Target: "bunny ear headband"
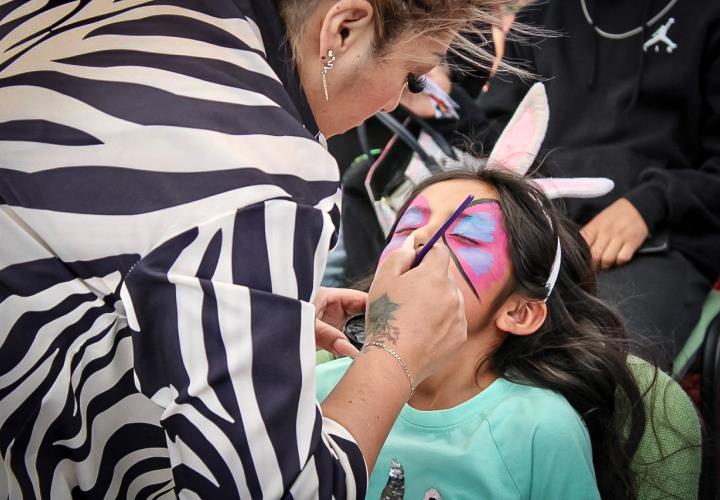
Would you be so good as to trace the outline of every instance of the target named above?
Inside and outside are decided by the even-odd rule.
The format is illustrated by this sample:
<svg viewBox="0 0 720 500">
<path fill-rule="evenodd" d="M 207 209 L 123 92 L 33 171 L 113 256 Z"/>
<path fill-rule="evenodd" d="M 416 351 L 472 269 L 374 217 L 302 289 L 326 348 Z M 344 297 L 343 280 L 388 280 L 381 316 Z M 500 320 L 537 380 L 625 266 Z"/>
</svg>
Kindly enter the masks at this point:
<svg viewBox="0 0 720 500">
<path fill-rule="evenodd" d="M 535 83 L 530 89 L 500 136 L 487 161 L 487 167 L 508 171 L 523 177 L 534 162 L 547 131 L 549 116 L 549 110 L 546 92 L 543 83 Z M 551 199 L 563 197 L 589 198 L 601 196 L 611 191 L 615 185 L 612 180 L 605 178 L 544 178 L 531 180 Z M 546 299 L 550 296 L 559 274 L 562 250 L 558 237 L 556 254 L 546 286 L 547 292 Z"/>
</svg>

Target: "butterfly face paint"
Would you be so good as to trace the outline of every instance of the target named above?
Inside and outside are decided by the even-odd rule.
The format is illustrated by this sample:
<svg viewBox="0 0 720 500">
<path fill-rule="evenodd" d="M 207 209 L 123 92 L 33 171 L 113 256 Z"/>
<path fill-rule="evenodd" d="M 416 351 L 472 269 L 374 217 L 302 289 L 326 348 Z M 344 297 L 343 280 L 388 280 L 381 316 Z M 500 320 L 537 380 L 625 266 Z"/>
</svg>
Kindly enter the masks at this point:
<svg viewBox="0 0 720 500">
<path fill-rule="evenodd" d="M 379 262 L 382 263 L 388 254 L 400 247 L 406 238 L 415 230 L 428 224 L 430 218 L 431 212 L 428 200 L 423 195 L 418 195 L 406 210 L 396 225 L 394 233 L 390 242 L 383 251 Z"/>
<path fill-rule="evenodd" d="M 497 201 L 485 199 L 475 201 L 450 227 L 446 233 L 444 240 L 451 251 L 451 255 L 461 273 L 470 286 L 477 297 L 493 283 L 503 279 L 509 264 L 507 235 L 503 226 L 501 209 Z"/>
<path fill-rule="evenodd" d="M 448 229 L 443 239 L 457 268 L 474 293 L 477 297 L 493 283 L 502 280 L 509 265 L 507 235 L 503 226 L 501 209 L 496 200 L 482 199 L 474 201 Z M 429 223 L 431 212 L 428 200 L 422 194 L 414 200 L 398 222 L 391 240 L 380 257 L 381 264 L 389 253 L 400 247 L 407 237 L 415 230 L 425 226 Z"/>
</svg>

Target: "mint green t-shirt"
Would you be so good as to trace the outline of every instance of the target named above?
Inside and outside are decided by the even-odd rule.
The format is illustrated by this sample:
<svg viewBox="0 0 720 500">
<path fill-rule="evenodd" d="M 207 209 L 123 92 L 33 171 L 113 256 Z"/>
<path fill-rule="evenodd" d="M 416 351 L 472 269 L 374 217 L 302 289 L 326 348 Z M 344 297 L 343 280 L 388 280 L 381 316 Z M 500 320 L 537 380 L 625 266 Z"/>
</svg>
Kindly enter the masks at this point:
<svg viewBox="0 0 720 500">
<path fill-rule="evenodd" d="M 564 397 L 550 390 L 516 384 L 501 378 L 473 398 L 451 409 L 435 411 L 419 411 L 405 405 L 382 450 L 370 479 L 367 499 L 378 500 L 387 482 L 392 460 L 397 460 L 404 469 L 405 500 L 460 500 L 496 500 L 515 499 L 580 500 L 600 498 L 595 479 L 589 435 L 584 423 Z M 351 362 L 348 357 L 320 365 L 317 369 L 318 400 L 322 401 L 344 374 Z"/>
</svg>

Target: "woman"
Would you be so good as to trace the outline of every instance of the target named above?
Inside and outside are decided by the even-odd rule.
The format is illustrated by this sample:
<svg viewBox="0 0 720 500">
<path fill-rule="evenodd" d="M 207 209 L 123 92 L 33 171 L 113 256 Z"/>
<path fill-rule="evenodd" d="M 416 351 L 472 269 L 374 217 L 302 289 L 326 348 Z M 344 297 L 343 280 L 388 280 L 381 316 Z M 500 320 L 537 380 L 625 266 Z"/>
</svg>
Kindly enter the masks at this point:
<svg viewBox="0 0 720 500">
<path fill-rule="evenodd" d="M 577 230 L 569 227 L 538 188 L 522 177 L 486 168 L 477 172 L 461 170 L 438 174 L 418 186 L 401 209 L 378 269 L 382 273 L 389 250 L 401 245 L 421 247 L 468 193 L 476 199 L 448 229 L 443 240 L 453 256 L 449 267 L 463 293 L 468 329 L 468 341 L 451 363 L 420 384 L 390 432 L 369 483 L 368 498 L 402 498 L 391 493 L 403 490 L 406 498 L 463 499 L 490 498 L 559 499 L 636 498 L 636 481 L 630 464 L 645 429 L 646 418 L 639 388 L 628 364 L 624 330 L 620 319 L 595 296 L 595 282 L 589 249 Z M 318 399 L 337 397 L 332 387 L 355 362 L 345 357 L 318 367 Z M 374 345 L 366 340 L 363 354 Z M 367 333 L 373 336 L 372 322 Z"/>
<path fill-rule="evenodd" d="M 0 498 L 137 497 L 237 498 L 363 498 L 367 475 L 392 424 L 415 385 L 443 365 L 465 338 L 465 320 L 457 285 L 447 276 L 448 252 L 434 248 L 420 267 L 408 273 L 410 253 L 391 256 L 373 295 L 318 292 L 317 287 L 338 218 L 337 167 L 322 145 L 325 138 L 353 127 L 377 111 L 395 108 L 404 88 L 440 62 L 450 46 L 464 43 L 456 34 L 477 21 L 490 21 L 498 0 L 409 1 L 405 0 L 132 0 L 121 2 L 82 0 L 78 2 L 5 2 L 0 5 L 0 235 L 0 449 L 5 473 L 0 473 Z M 380 322 L 394 316 L 399 339 L 395 355 L 380 349 L 362 357 L 338 386 L 336 398 L 319 408 L 314 396 L 314 324 L 320 345 L 348 352 L 336 329 L 348 314 L 389 298 L 398 309 L 373 313 Z"/>
</svg>

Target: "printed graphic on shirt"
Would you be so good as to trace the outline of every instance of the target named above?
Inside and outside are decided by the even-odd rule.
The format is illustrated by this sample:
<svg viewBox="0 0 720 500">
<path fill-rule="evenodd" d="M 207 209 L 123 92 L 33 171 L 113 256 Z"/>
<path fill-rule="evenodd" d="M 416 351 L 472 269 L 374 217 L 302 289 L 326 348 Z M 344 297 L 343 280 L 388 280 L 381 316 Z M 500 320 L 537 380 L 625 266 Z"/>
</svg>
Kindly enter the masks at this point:
<svg viewBox="0 0 720 500">
<path fill-rule="evenodd" d="M 397 459 L 392 459 L 391 466 L 388 475 L 388 480 L 380 496 L 380 500 L 403 500 L 405 492 L 405 474 L 403 466 Z M 443 500 L 438 490 L 434 488 L 429 488 L 424 494 L 422 500 Z"/>
<path fill-rule="evenodd" d="M 423 500 L 442 500 L 441 497 L 440 493 L 436 489 L 432 488 L 428 490 L 427 490 L 424 495 Z"/>
<path fill-rule="evenodd" d="M 390 471 L 388 475 L 388 480 L 380 495 L 380 500 L 403 500 L 405 491 L 405 482 L 404 469 L 401 463 L 395 459 L 392 459 Z"/>
<path fill-rule="evenodd" d="M 649 48 L 654 47 L 654 52 L 659 52 L 661 43 L 665 45 L 665 49 L 668 54 L 673 52 L 677 48 L 677 44 L 670 39 L 668 35 L 668 31 L 675 22 L 675 20 L 672 16 L 667 22 L 659 27 L 653 34 L 651 38 L 644 43 L 643 49 L 646 53 Z"/>
</svg>

